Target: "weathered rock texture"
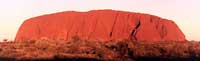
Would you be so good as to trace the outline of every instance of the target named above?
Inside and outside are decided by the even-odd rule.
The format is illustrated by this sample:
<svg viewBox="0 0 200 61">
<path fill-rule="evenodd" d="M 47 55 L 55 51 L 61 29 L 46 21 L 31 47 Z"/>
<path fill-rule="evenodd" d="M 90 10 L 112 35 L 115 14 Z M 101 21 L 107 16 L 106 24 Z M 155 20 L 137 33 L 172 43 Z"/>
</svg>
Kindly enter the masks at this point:
<svg viewBox="0 0 200 61">
<path fill-rule="evenodd" d="M 78 35 L 81 39 L 85 40 L 111 40 L 132 39 L 138 40 L 159 41 L 173 40 L 178 41 L 185 41 L 185 37 L 184 35 L 175 23 L 172 21 L 155 16 L 147 14 L 136 13 L 132 12 L 117 11 L 113 10 L 92 10 L 94 11 L 83 12 L 67 11 L 53 14 L 45 15 L 29 19 L 24 22 L 21 26 L 16 36 L 16 41 L 24 40 L 37 39 L 44 38 L 42 37 L 53 39 L 59 39 L 70 40 L 72 36 Z"/>
</svg>

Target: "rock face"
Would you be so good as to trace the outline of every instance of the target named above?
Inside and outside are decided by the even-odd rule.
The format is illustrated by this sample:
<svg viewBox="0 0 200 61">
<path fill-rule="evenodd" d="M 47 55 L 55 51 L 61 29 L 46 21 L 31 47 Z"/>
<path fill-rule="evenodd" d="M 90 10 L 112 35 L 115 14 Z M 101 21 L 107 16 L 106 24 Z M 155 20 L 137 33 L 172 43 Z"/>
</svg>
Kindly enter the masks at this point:
<svg viewBox="0 0 200 61">
<path fill-rule="evenodd" d="M 39 39 L 44 37 L 46 38 L 55 39 L 59 39 L 70 40 L 73 36 L 78 35 L 81 39 L 85 40 L 105 40 L 103 41 L 110 40 L 133 39 L 138 40 L 159 41 L 172 41 L 170 40 L 177 41 L 184 41 L 186 40 L 184 35 L 175 23 L 172 21 L 155 16 L 147 14 L 136 13 L 132 12 L 117 11 L 113 10 L 92 10 L 94 11 L 82 12 L 69 11 L 52 14 L 45 15 L 37 17 L 32 18 L 27 20 L 22 24 L 17 33 L 15 41 L 27 40 L 34 39 Z"/>
</svg>

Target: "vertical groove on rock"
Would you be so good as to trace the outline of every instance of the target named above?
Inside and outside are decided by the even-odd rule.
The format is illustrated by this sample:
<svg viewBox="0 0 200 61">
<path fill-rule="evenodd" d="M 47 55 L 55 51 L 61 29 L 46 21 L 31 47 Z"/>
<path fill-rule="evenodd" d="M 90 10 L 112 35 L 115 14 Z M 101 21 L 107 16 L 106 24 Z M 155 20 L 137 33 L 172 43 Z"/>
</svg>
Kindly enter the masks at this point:
<svg viewBox="0 0 200 61">
<path fill-rule="evenodd" d="M 73 25 L 74 27 L 74 22 L 72 20 L 72 25 L 68 31 L 67 34 L 67 40 L 69 37 L 69 33 L 72 29 Z"/>
<path fill-rule="evenodd" d="M 168 32 L 169 31 L 166 26 L 167 25 L 163 24 L 162 33 L 163 31 L 163 37 L 164 39 L 165 35 L 166 37 Z M 176 37 L 176 36 L 175 35 L 175 37 Z M 168 31 L 167 31 L 167 30 L 168 30 Z"/>
<path fill-rule="evenodd" d="M 150 18 L 150 23 L 153 23 L 153 19 L 151 15 Z"/>
<path fill-rule="evenodd" d="M 98 17 L 99 18 L 98 16 L 95 21 L 96 21 L 95 24 L 93 31 L 89 34 L 88 38 L 89 40 L 92 35 L 96 30 L 97 25 L 98 21 Z"/>
<path fill-rule="evenodd" d="M 85 28 L 86 19 L 85 18 L 87 17 L 84 17 L 85 16 L 87 16 L 88 15 L 84 13 L 83 15 L 84 15 L 83 17 L 83 25 L 82 23 L 83 27 L 82 29 L 86 29 Z M 83 32 L 80 36 L 84 36 Z M 85 30 L 81 30 L 83 31 Z M 86 32 L 84 32 L 84 33 L 85 33 Z"/>
<path fill-rule="evenodd" d="M 41 29 L 39 25 L 40 24 L 35 25 L 37 26 L 38 31 L 37 35 L 38 33 L 38 37 L 37 38 L 41 37 Z"/>
<path fill-rule="evenodd" d="M 112 24 L 112 28 L 110 34 L 109 35 L 111 39 L 112 36 L 112 32 L 113 34 L 114 27 L 116 23 L 116 21 L 119 19 L 117 19 L 119 15 L 119 13 L 116 13 L 116 14 L 113 25 Z"/>
<path fill-rule="evenodd" d="M 131 35 L 132 36 L 135 38 L 132 40 L 137 40 L 137 39 L 136 35 L 138 30 L 141 24 L 139 19 L 138 22 L 136 25 L 135 29 L 132 30 Z"/>
<path fill-rule="evenodd" d="M 81 36 L 82 36 L 81 30 L 82 32 L 83 30 L 81 29 L 84 29 L 85 25 L 85 21 L 84 17 L 85 19 L 84 15 L 85 17 L 84 13 L 81 13 L 82 17 L 81 18 L 81 25 L 79 25 L 80 29 L 79 27 L 77 32 L 79 33 L 76 35 Z"/>
<path fill-rule="evenodd" d="M 167 34 L 167 30 L 165 26 L 163 29 L 163 33 L 164 31 L 163 35 L 165 36 L 162 37 L 166 36 Z"/>
<path fill-rule="evenodd" d="M 127 17 L 126 22 L 129 23 L 130 15 L 132 14 L 128 14 Z M 130 25 L 126 24 L 126 27 L 123 31 L 124 33 L 125 29 L 128 29 L 129 26 Z M 133 36 L 129 35 L 128 38 L 132 39 Z M 134 29 L 134 28 L 133 27 L 133 29 Z"/>
<path fill-rule="evenodd" d="M 128 21 L 130 17 L 130 14 L 129 13 L 125 13 L 127 14 L 123 16 L 125 16 L 123 27 L 124 27 L 121 32 L 120 34 L 123 35 L 123 36 L 128 34 L 127 30 L 128 28 Z M 127 38 L 127 39 L 131 37 L 128 35 L 127 37 L 123 37 L 123 38 Z"/>
<path fill-rule="evenodd" d="M 161 30 L 160 34 L 162 39 L 164 38 L 164 34 L 165 30 L 164 32 L 164 27 L 165 26 L 161 25 Z"/>
</svg>

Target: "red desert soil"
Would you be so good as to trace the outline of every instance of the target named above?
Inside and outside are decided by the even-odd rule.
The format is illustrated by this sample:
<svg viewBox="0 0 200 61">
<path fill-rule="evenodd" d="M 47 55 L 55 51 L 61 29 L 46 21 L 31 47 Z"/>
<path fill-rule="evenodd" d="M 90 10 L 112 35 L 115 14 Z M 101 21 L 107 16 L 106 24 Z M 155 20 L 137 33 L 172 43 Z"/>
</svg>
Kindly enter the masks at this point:
<svg viewBox="0 0 200 61">
<path fill-rule="evenodd" d="M 52 14 L 49 14 L 32 18 L 29 19 L 24 22 L 21 26 L 16 36 L 16 41 L 20 41 L 25 40 L 25 41 L 34 39 L 36 40 L 44 37 L 47 38 L 57 40 L 61 39 L 66 40 L 70 40 L 73 36 L 78 35 L 81 39 L 86 40 L 97 40 L 102 41 L 117 40 L 128 39 L 139 40 L 160 41 L 184 41 L 186 40 L 184 35 L 182 32 L 174 22 L 170 20 L 165 19 L 152 15 L 139 13 L 111 10 L 91 10 L 93 11 L 83 12 L 69 11 Z"/>
</svg>

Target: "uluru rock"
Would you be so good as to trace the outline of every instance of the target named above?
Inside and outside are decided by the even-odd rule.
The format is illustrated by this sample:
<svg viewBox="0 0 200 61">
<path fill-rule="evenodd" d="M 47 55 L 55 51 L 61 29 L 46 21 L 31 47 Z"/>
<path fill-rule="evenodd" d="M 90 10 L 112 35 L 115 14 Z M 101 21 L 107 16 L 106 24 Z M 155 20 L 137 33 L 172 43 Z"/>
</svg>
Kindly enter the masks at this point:
<svg viewBox="0 0 200 61">
<path fill-rule="evenodd" d="M 172 41 L 170 40 L 177 41 L 184 41 L 186 40 L 184 35 L 180 29 L 178 27 L 173 21 L 161 18 L 153 15 L 138 13 L 121 11 L 109 10 L 91 10 L 93 11 L 83 12 L 69 11 L 51 14 L 35 17 L 27 20 L 23 23 L 19 29 L 15 39 L 15 41 L 20 41 L 43 38 L 43 37 L 51 39 L 60 39 L 69 40 L 74 36 L 79 36 L 81 39 L 86 40 L 101 40 L 99 41 L 112 40 L 131 39 L 138 40 L 159 41 Z"/>
</svg>

